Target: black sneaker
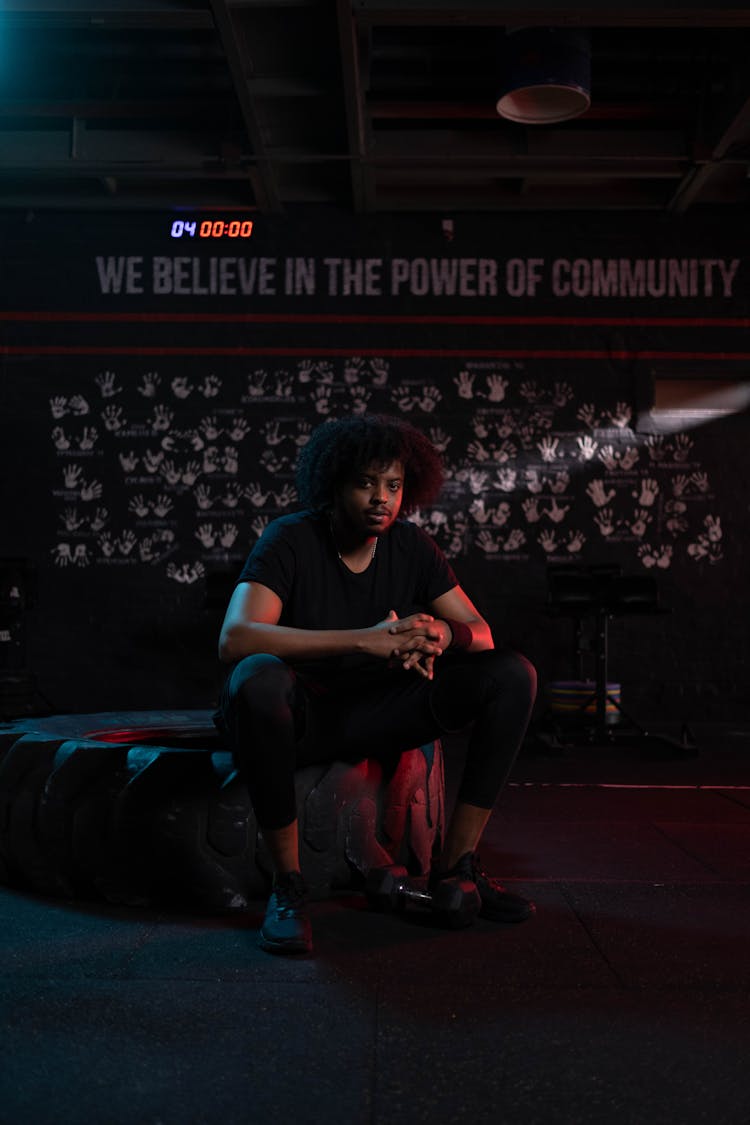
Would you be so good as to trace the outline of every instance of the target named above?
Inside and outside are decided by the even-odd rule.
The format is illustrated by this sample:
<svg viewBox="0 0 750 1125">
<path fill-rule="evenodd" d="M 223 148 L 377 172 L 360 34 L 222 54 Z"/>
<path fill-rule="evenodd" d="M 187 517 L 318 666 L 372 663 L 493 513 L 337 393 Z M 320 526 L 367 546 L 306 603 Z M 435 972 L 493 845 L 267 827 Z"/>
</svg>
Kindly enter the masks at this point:
<svg viewBox="0 0 750 1125">
<path fill-rule="evenodd" d="M 303 877 L 299 871 L 276 875 L 259 936 L 259 946 L 268 952 L 285 954 L 308 953 L 312 951 L 312 939 L 311 926 L 307 911 L 307 890 Z"/>
<path fill-rule="evenodd" d="M 479 916 L 496 922 L 523 922 L 535 913 L 535 904 L 521 896 L 508 891 L 497 879 L 488 875 L 480 869 L 478 854 L 467 851 L 449 871 L 436 873 L 431 879 L 436 881 L 448 878 L 457 878 L 475 883 L 481 900 Z"/>
</svg>

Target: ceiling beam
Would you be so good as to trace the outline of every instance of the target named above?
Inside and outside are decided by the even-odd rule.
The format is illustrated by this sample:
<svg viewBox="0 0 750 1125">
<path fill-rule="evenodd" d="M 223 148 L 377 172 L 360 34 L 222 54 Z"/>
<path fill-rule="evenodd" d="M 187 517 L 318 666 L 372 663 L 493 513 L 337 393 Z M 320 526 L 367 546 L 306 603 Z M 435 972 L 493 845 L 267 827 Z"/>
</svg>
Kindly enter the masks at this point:
<svg viewBox="0 0 750 1125">
<path fill-rule="evenodd" d="M 228 171 L 218 167 L 210 168 L 187 167 L 181 164 L 145 163 L 140 164 L 95 161 L 87 162 L 71 159 L 49 159 L 1 166 L 3 179 L 0 183 L 0 199 L 2 199 L 2 189 L 5 183 L 16 178 L 27 177 L 32 180 L 52 177 L 69 180 L 77 178 L 87 178 L 129 180 L 157 180 L 162 179 L 166 182 L 182 181 L 225 182 L 242 184 L 248 182 L 248 171 Z"/>
<path fill-rule="evenodd" d="M 446 190 L 438 183 L 431 192 L 421 185 L 417 188 L 409 185 L 378 185 L 378 207 L 383 210 L 421 212 L 493 211 L 498 212 L 544 211 L 559 212 L 581 211 L 585 212 L 633 210 L 664 211 L 664 190 L 661 184 L 647 185 L 634 181 L 624 184 L 614 184 L 605 193 L 598 183 L 592 183 L 587 190 L 555 183 L 537 185 L 529 182 L 521 191 L 521 181 L 506 184 L 485 180 L 480 184 L 470 184 Z"/>
<path fill-rule="evenodd" d="M 485 120 L 505 125 L 491 101 L 486 102 L 451 100 L 404 99 L 394 100 L 370 98 L 367 104 L 368 116 L 373 120 Z M 644 121 L 655 120 L 662 123 L 687 120 L 690 112 L 683 99 L 671 101 L 621 102 L 601 102 L 591 106 L 577 118 L 577 122 L 608 121 Z"/>
<path fill-rule="evenodd" d="M 64 193 L 54 190 L 45 192 L 43 187 L 26 187 L 21 191 L 3 191 L 0 195 L 0 203 L 4 209 L 30 211 L 52 208 L 56 211 L 114 212 L 131 211 L 157 211 L 170 213 L 176 210 L 188 211 L 194 214 L 217 212 L 224 214 L 231 211 L 240 214 L 257 214 L 257 208 L 238 191 L 232 192 L 218 188 L 209 194 L 204 188 L 196 190 L 187 185 L 170 184 L 167 191 L 160 191 L 156 188 L 129 190 L 122 191 L 119 182 L 115 191 L 109 191 L 92 180 L 88 191 L 83 184 L 65 185 Z"/>
<path fill-rule="evenodd" d="M 49 100 L 41 101 L 5 100 L 0 103 L 0 119 L 67 119 L 76 118 L 96 120 L 141 119 L 151 121 L 169 119 L 185 119 L 193 122 L 198 119 L 215 121 L 217 112 L 222 112 L 226 106 L 226 100 L 205 98 L 201 99 L 160 100 L 152 98 L 144 101 L 113 100 Z"/>
<path fill-rule="evenodd" d="M 45 28 L 93 26 L 107 28 L 205 29 L 213 26 L 212 14 L 203 0 L 183 2 L 179 0 L 97 0 L 96 4 L 88 0 L 3 0 L 3 24 L 9 26 L 41 26 Z"/>
<path fill-rule="evenodd" d="M 671 161 L 655 161 L 644 163 L 629 162 L 625 165 L 608 160 L 587 163 L 577 166 L 564 162 L 553 162 L 538 160 L 515 160 L 489 166 L 463 165 L 454 164 L 447 168 L 444 164 L 417 167 L 386 163 L 374 163 L 379 185 L 388 179 L 419 185 L 463 183 L 474 180 L 480 182 L 487 179 L 509 181 L 521 178 L 583 184 L 605 179 L 621 181 L 662 179 L 675 180 L 682 176 L 684 167 Z"/>
<path fill-rule="evenodd" d="M 220 136 L 204 124 L 200 132 L 195 129 L 114 130 L 100 129 L 87 130 L 84 120 L 73 118 L 68 129 L 22 130 L 0 127 L 0 168 L 6 170 L 14 165 L 55 162 L 70 157 L 73 164 L 90 165 L 97 163 L 123 165 L 181 166 L 202 171 L 205 167 L 230 165 L 245 170 L 246 159 L 225 160 Z"/>
<path fill-rule="evenodd" d="M 400 0 L 397 6 L 392 0 L 356 0 L 356 17 L 360 23 L 396 26 L 438 26 L 461 25 L 484 26 L 539 26 L 624 27 L 750 27 L 750 9 L 745 0 L 731 0 L 712 7 L 703 0 L 668 0 L 653 4 L 621 4 L 613 0 L 577 5 L 558 0 L 525 4 L 505 3 L 500 0 L 471 0 L 465 5 L 458 6 L 455 0 Z"/>
<path fill-rule="evenodd" d="M 750 97 L 743 104 L 719 138 L 712 151 L 710 159 L 692 168 L 685 176 L 670 200 L 667 209 L 673 214 L 682 214 L 694 203 L 698 200 L 711 180 L 730 163 L 750 163 Z M 742 153 L 732 156 L 732 149 L 737 145 L 742 146 Z"/>
<path fill-rule="evenodd" d="M 231 15 L 226 0 L 210 0 L 215 22 L 227 59 L 229 69 L 259 176 L 260 206 L 265 213 L 280 213 L 283 209 L 280 192 L 272 163 L 265 146 L 259 124 L 255 105 L 248 81 L 252 66 L 247 45 L 244 41 L 240 43 L 236 24 Z"/>
<path fill-rule="evenodd" d="M 372 160 L 393 160 L 416 164 L 426 161 L 453 163 L 460 161 L 495 163 L 539 158 L 561 160 L 573 164 L 602 159 L 624 163 L 636 160 L 668 159 L 680 161 L 687 167 L 691 162 L 683 133 L 677 130 L 638 130 L 624 135 L 614 130 L 553 132 L 527 130 L 523 137 L 524 145 L 518 145 L 519 134 L 500 129 L 479 130 L 465 133 L 454 129 L 433 130 L 414 128 L 377 132 L 369 155 Z"/>
<path fill-rule="evenodd" d="M 373 202 L 366 161 L 368 151 L 364 99 L 360 70 L 360 55 L 357 26 L 352 16 L 350 0 L 337 0 L 337 12 L 343 83 L 343 96 L 349 150 L 352 154 L 351 177 L 354 211 L 360 213 L 371 210 Z"/>
</svg>

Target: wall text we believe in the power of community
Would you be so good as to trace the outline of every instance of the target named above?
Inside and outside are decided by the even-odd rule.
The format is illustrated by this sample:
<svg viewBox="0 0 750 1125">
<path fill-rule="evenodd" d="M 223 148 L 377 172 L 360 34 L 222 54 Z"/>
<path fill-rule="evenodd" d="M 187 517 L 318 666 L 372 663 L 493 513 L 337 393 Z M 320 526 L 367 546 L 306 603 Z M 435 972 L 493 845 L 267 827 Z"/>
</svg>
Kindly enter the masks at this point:
<svg viewBox="0 0 750 1125">
<path fill-rule="evenodd" d="M 741 263 L 740 258 L 610 258 L 598 257 L 554 258 L 424 257 L 387 259 L 376 257 L 314 257 L 158 256 L 97 256 L 95 265 L 101 294 L 106 295 L 206 296 L 385 297 L 532 298 L 536 297 L 604 299 L 609 298 L 731 298 Z"/>
</svg>

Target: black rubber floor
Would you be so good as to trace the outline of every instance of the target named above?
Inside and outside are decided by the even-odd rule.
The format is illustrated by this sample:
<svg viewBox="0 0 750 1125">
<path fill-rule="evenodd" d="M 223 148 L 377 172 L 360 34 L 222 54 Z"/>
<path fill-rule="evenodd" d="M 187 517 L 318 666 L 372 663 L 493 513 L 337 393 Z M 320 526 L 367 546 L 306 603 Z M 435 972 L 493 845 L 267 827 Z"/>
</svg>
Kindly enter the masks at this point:
<svg viewBox="0 0 750 1125">
<path fill-rule="evenodd" d="M 655 761 L 630 748 L 523 754 L 484 839 L 482 864 L 537 901 L 538 915 L 525 925 L 501 927 L 482 921 L 466 932 L 442 932 L 418 912 L 405 918 L 374 915 L 357 896 L 312 905 L 316 955 L 305 960 L 274 959 L 254 944 L 262 906 L 239 918 L 198 917 L 44 900 L 0 889 L 0 1017 L 2 1029 L 1 1125 L 176 1125 L 345 1122 L 360 1125 L 460 1122 L 536 1125 L 747 1125 L 750 1108 L 750 731 L 699 731 L 700 755 L 683 761 Z"/>
</svg>

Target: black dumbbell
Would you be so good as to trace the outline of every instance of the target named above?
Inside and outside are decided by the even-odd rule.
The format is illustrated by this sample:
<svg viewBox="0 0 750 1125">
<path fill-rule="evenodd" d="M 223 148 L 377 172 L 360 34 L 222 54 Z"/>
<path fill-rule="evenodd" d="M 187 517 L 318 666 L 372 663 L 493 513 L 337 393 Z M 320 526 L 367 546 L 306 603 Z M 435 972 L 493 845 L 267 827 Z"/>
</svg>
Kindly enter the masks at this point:
<svg viewBox="0 0 750 1125">
<path fill-rule="evenodd" d="M 382 911 L 403 910 L 409 905 L 431 909 L 437 916 L 440 923 L 451 928 L 461 928 L 471 924 L 481 908 L 481 900 L 474 882 L 453 878 L 446 879 L 438 883 L 434 891 L 430 891 L 425 880 L 413 881 L 404 866 L 391 866 L 370 869 L 366 879 L 365 892 L 371 907 Z"/>
</svg>

